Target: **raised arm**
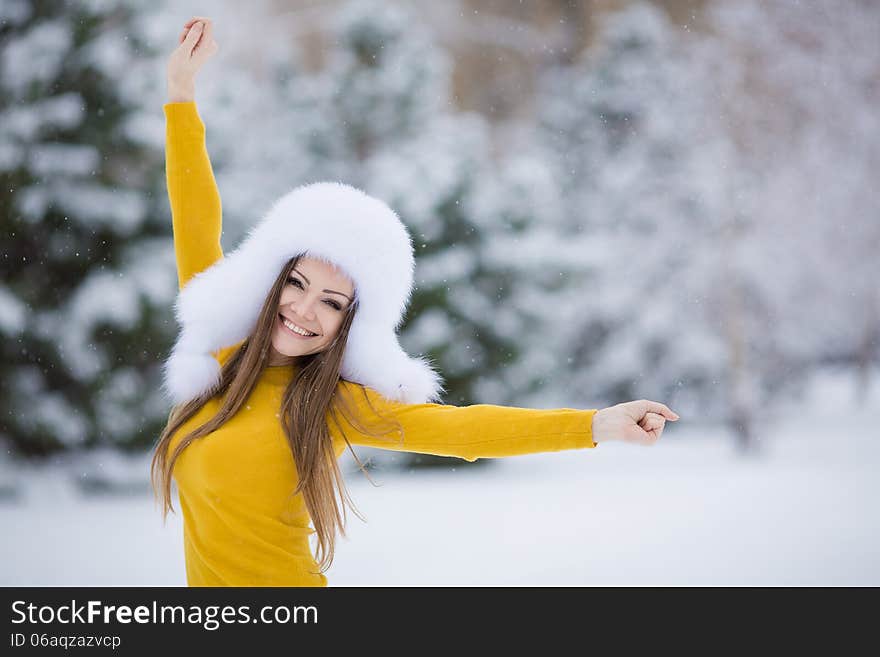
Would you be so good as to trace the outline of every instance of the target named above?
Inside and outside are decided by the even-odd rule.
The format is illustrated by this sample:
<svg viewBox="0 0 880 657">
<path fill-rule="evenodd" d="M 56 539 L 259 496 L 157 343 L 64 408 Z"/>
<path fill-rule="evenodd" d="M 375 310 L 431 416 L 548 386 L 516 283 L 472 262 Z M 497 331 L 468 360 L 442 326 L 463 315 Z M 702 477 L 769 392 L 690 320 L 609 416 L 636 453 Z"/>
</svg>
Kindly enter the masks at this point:
<svg viewBox="0 0 880 657">
<path fill-rule="evenodd" d="M 179 287 L 183 288 L 192 276 L 206 269 L 223 256 L 220 240 L 222 225 L 221 201 L 205 144 L 205 128 L 199 116 L 194 102 L 164 104 L 166 119 L 166 179 L 172 217 L 175 253 L 178 273 Z"/>
<path fill-rule="evenodd" d="M 205 127 L 197 111 L 194 95 L 195 75 L 204 63 L 218 49 L 212 35 L 212 24 L 208 18 L 194 17 L 184 25 L 178 45 L 168 60 L 168 102 L 163 107 L 166 119 L 166 179 L 172 217 L 174 242 L 179 284 L 181 290 L 194 275 L 206 269 L 223 256 L 220 240 L 222 225 L 222 212 L 221 201 L 205 143 Z"/>
<path fill-rule="evenodd" d="M 478 459 L 597 447 L 593 439 L 592 422 L 596 409 L 581 410 L 568 408 L 538 409 L 482 404 L 459 406 L 429 403 L 407 404 L 390 400 L 368 387 L 342 380 L 337 389 L 342 401 L 355 415 L 356 424 L 352 423 L 343 411 L 336 413 L 339 423 L 329 419 L 328 424 L 338 452 L 344 449 L 343 432 L 351 444 L 399 451 L 458 457 L 470 461 Z M 389 426 L 395 426 L 385 435 L 371 436 L 369 432 L 383 433 Z M 398 421 L 403 431 L 402 437 L 395 425 Z"/>
</svg>

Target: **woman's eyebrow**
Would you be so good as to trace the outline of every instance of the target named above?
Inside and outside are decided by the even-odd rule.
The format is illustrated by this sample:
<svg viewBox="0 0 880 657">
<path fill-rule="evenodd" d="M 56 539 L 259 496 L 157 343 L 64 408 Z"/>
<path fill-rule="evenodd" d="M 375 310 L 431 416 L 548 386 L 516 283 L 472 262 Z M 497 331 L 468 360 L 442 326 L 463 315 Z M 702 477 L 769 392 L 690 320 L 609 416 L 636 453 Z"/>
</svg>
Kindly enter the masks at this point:
<svg viewBox="0 0 880 657">
<path fill-rule="evenodd" d="M 350 301 L 352 301 L 351 297 L 345 294 L 340 292 L 327 289 L 322 290 L 325 292 L 337 294 L 346 297 Z M 300 271 L 293 268 L 293 272 L 294 271 L 305 279 L 307 284 L 311 285 L 309 279 Z"/>
</svg>

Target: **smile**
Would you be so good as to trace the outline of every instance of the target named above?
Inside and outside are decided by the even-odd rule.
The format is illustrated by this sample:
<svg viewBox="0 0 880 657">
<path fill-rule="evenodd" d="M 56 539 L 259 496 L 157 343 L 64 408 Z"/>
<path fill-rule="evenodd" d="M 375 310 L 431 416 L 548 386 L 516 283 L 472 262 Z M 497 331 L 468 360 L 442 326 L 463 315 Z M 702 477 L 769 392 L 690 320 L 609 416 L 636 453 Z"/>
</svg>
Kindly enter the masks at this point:
<svg viewBox="0 0 880 657">
<path fill-rule="evenodd" d="M 317 334 L 305 331 L 306 330 L 294 324 L 279 314 L 279 322 L 286 332 L 300 339 L 308 339 L 313 337 L 317 337 Z M 302 331 L 308 334 L 306 336 L 296 331 Z"/>
</svg>

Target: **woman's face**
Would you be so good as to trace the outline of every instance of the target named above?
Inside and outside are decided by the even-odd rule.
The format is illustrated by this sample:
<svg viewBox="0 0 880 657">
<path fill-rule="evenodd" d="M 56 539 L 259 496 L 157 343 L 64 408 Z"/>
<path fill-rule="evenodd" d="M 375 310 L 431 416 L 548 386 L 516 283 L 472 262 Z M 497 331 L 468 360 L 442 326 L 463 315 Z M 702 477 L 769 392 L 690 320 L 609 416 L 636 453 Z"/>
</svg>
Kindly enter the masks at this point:
<svg viewBox="0 0 880 657">
<path fill-rule="evenodd" d="M 334 266 L 312 257 L 302 257 L 292 269 L 282 291 L 278 313 L 272 334 L 269 365 L 282 363 L 286 357 L 294 357 L 321 352 L 331 344 L 340 329 L 344 315 L 354 296 L 354 286 L 350 279 Z M 308 336 L 300 335 L 284 324 L 283 319 L 312 334 Z"/>
</svg>

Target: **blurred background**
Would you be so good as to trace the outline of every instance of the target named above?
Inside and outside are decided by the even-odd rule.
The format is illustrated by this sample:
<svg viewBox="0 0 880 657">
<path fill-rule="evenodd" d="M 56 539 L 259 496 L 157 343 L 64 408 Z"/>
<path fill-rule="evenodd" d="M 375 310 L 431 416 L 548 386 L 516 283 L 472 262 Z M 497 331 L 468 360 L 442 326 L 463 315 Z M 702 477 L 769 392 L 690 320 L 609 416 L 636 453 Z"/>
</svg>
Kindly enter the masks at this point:
<svg viewBox="0 0 880 657">
<path fill-rule="evenodd" d="M 331 584 L 743 584 L 880 585 L 880 446 L 880 209 L 875 193 L 880 157 L 880 4 L 871 0 L 762 2 L 758 0 L 526 0 L 173 2 L 4 0 L 0 8 L 0 327 L 3 375 L 0 379 L 0 585 L 184 585 L 180 515 L 163 526 L 149 487 L 149 454 L 171 410 L 160 389 L 161 365 L 174 342 L 177 281 L 164 173 L 165 64 L 186 19 L 211 16 L 220 50 L 198 76 L 196 97 L 223 202 L 223 250 L 233 249 L 276 197 L 298 184 L 329 178 L 350 182 L 389 202 L 409 227 L 417 251 L 416 290 L 400 335 L 407 351 L 431 357 L 446 380 L 445 403 L 597 408 L 642 397 L 663 402 L 681 415 L 651 450 L 613 443 L 591 450 L 476 461 L 358 449 L 381 486 L 373 486 L 345 454 L 346 481 L 367 524 L 353 516 L 328 576 Z"/>
</svg>

